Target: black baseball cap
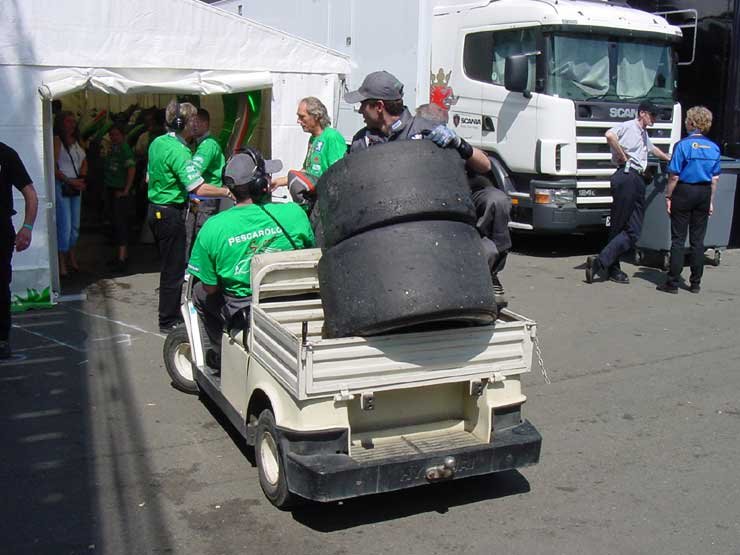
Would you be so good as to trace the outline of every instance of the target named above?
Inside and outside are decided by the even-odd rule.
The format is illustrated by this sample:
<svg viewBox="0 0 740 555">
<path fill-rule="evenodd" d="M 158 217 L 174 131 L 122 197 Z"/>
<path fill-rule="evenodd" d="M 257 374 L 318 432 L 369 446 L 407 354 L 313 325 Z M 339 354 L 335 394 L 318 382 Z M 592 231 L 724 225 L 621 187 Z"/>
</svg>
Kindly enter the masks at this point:
<svg viewBox="0 0 740 555">
<path fill-rule="evenodd" d="M 647 112 L 654 116 L 657 116 L 659 111 L 658 107 L 649 100 L 645 100 L 640 103 L 638 107 L 638 112 Z"/>
<path fill-rule="evenodd" d="M 344 99 L 347 103 L 352 104 L 359 103 L 365 100 L 399 100 L 403 98 L 403 84 L 394 76 L 386 71 L 377 71 L 367 75 L 358 90 L 348 92 L 344 94 Z"/>
<path fill-rule="evenodd" d="M 230 182 L 235 185 L 242 185 L 251 181 L 257 173 L 258 166 L 252 156 L 246 152 L 236 152 L 228 161 L 223 173 L 224 183 Z M 264 173 L 269 175 L 277 172 L 281 170 L 284 164 L 279 160 L 264 160 Z"/>
</svg>

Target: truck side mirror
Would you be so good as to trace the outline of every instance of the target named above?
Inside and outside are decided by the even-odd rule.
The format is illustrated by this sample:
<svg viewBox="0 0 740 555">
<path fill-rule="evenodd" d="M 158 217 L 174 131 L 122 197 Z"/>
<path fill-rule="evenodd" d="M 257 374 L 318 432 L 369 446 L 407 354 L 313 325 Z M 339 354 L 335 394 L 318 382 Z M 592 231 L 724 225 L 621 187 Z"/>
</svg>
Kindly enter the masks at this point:
<svg viewBox="0 0 740 555">
<path fill-rule="evenodd" d="M 528 54 L 508 55 L 505 59 L 504 84 L 506 89 L 513 92 L 520 92 L 528 96 L 527 85 L 529 78 Z"/>
</svg>

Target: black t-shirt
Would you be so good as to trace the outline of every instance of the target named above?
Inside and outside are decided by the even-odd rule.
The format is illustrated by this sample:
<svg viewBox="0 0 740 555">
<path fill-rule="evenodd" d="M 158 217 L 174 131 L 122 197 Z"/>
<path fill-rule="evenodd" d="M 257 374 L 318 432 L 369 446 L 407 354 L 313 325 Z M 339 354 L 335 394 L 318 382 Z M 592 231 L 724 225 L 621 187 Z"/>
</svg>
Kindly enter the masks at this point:
<svg viewBox="0 0 740 555">
<path fill-rule="evenodd" d="M 13 198 L 11 186 L 15 186 L 19 191 L 32 182 L 20 158 L 14 149 L 1 142 L 0 143 L 0 218 L 9 220 L 11 216 L 15 214 L 13 207 Z"/>
</svg>

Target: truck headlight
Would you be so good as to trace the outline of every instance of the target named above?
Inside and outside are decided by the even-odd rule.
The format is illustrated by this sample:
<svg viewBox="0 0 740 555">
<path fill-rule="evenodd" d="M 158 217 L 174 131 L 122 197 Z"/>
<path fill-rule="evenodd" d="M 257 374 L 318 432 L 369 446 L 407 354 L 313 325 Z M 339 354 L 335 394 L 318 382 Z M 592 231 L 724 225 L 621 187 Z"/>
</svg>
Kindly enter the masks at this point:
<svg viewBox="0 0 740 555">
<path fill-rule="evenodd" d="M 547 189 L 535 188 L 535 204 L 554 204 L 558 205 L 571 204 L 575 202 L 575 191 L 571 189 Z"/>
</svg>

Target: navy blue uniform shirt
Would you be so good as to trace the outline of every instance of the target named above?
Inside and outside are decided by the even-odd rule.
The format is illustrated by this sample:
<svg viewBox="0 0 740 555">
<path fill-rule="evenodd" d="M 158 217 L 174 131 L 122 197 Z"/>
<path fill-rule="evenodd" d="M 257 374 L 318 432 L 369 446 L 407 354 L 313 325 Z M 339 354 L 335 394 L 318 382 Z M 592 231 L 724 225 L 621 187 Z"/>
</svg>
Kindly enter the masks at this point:
<svg viewBox="0 0 740 555">
<path fill-rule="evenodd" d="M 677 143 L 674 149 L 672 157 L 668 167 L 668 172 L 679 176 L 679 182 L 690 183 L 710 183 L 713 177 L 720 175 L 720 149 L 714 142 L 705 137 L 701 133 L 695 132 Z"/>
</svg>

